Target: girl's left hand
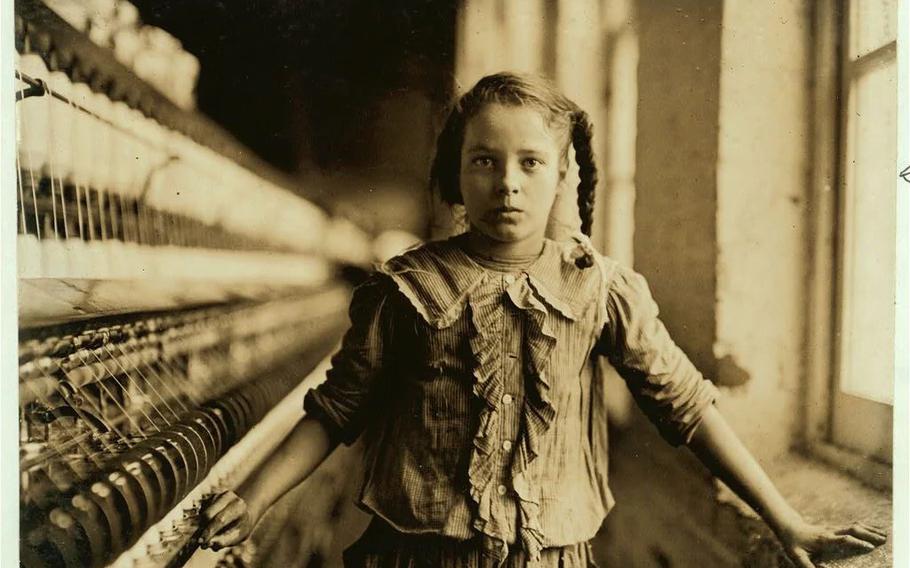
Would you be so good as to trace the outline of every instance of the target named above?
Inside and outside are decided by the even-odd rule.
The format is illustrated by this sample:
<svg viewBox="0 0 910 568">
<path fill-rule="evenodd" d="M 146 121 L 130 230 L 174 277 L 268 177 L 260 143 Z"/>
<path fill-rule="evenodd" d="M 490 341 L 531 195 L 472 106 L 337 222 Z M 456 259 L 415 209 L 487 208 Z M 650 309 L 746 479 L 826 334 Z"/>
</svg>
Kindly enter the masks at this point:
<svg viewBox="0 0 910 568">
<path fill-rule="evenodd" d="M 821 561 L 867 553 L 886 542 L 887 536 L 883 530 L 863 523 L 856 523 L 846 528 L 832 529 L 803 522 L 779 535 L 787 555 L 791 562 L 799 568 L 815 568 L 813 561 Z"/>
</svg>

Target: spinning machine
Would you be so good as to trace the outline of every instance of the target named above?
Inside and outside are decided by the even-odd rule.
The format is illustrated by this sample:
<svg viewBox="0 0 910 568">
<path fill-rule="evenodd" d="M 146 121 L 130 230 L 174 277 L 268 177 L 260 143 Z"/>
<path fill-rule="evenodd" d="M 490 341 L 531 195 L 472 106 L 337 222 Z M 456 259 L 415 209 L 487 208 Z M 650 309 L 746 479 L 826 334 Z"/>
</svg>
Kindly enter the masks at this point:
<svg viewBox="0 0 910 568">
<path fill-rule="evenodd" d="M 303 392 L 319 379 L 325 361 L 346 326 L 350 286 L 343 276 L 372 263 L 371 241 L 357 228 L 296 195 L 289 182 L 192 109 L 192 90 L 199 64 L 162 30 L 140 26 L 135 9 L 125 1 L 16 1 L 17 213 L 18 217 L 21 560 L 24 566 L 179 566 L 193 553 L 199 511 L 208 495 L 233 486 L 259 463 L 299 419 Z M 220 555 L 221 562 L 252 565 L 254 553 Z"/>
</svg>

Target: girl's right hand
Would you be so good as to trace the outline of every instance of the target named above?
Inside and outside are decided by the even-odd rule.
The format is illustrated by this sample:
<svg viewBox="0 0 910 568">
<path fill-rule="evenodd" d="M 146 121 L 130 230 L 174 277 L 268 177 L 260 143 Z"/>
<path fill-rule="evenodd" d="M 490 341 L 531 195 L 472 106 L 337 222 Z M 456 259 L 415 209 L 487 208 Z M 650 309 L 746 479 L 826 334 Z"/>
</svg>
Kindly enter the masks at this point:
<svg viewBox="0 0 910 568">
<path fill-rule="evenodd" d="M 883 529 L 862 523 L 855 523 L 848 527 L 834 529 L 818 526 L 801 521 L 797 526 L 788 528 L 779 535 L 789 560 L 798 568 L 812 568 L 817 565 L 812 560 L 823 561 L 837 559 L 870 552 L 887 541 L 887 534 Z"/>
<path fill-rule="evenodd" d="M 216 551 L 222 548 L 235 545 L 245 540 L 251 533 L 258 519 L 248 506 L 245 500 L 232 491 L 227 491 L 215 497 L 203 510 L 201 515 L 206 526 L 200 534 L 199 543 L 202 548 L 210 548 Z"/>
</svg>

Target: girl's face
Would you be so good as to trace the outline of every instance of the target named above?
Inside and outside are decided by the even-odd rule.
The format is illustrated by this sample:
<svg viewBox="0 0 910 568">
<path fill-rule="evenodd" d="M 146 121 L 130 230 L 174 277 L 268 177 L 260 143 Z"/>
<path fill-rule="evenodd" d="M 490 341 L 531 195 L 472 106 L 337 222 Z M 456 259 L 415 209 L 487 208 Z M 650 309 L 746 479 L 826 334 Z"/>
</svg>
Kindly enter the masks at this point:
<svg viewBox="0 0 910 568">
<path fill-rule="evenodd" d="M 532 246 L 543 239 L 549 216 L 560 182 L 564 176 L 561 139 L 548 125 L 542 113 L 534 107 L 489 104 L 467 122 L 465 129 L 460 168 L 460 188 L 463 201 L 472 230 L 500 244 Z"/>
</svg>

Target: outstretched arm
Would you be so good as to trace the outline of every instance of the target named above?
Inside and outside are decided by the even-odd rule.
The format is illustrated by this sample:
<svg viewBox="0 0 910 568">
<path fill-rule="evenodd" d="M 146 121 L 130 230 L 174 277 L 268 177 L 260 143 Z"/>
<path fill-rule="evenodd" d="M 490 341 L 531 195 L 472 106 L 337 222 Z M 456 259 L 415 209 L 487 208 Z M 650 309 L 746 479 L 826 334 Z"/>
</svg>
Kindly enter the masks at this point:
<svg viewBox="0 0 910 568">
<path fill-rule="evenodd" d="M 720 478 L 761 515 L 782 542 L 790 560 L 800 568 L 813 567 L 811 557 L 835 553 L 866 552 L 886 541 L 882 530 L 858 524 L 835 531 L 807 523 L 786 501 L 713 404 L 718 394 L 717 389 L 698 372 L 679 347 L 673 342 L 658 315 L 658 308 L 651 295 L 646 280 L 631 269 L 616 264 L 607 295 L 607 320 L 599 346 L 625 380 L 637 403 L 658 428 L 666 440 L 674 445 L 687 444 L 716 477 Z"/>
<path fill-rule="evenodd" d="M 377 273 L 355 290 L 349 311 L 351 326 L 345 334 L 341 348 L 332 358 L 332 365 L 325 382 L 308 392 L 303 402 L 307 417 L 298 422 L 291 433 L 249 479 L 238 488 L 218 495 L 201 513 L 207 525 L 200 536 L 200 544 L 219 548 L 239 543 L 247 537 L 263 513 L 284 494 L 305 479 L 339 443 L 351 444 L 360 435 L 365 419 L 374 405 L 372 398 L 376 391 L 375 384 L 381 374 L 385 352 L 385 344 L 390 335 L 392 310 L 384 310 L 391 284 Z"/>
<path fill-rule="evenodd" d="M 201 513 L 207 524 L 200 536 L 201 546 L 215 549 L 236 544 L 246 539 L 264 512 L 287 492 L 306 479 L 336 446 L 337 442 L 332 441 L 322 424 L 317 419 L 303 418 L 280 445 L 258 469 L 235 490 L 219 494 Z"/>
<path fill-rule="evenodd" d="M 810 568 L 814 566 L 811 558 L 827 554 L 845 554 L 867 552 L 886 541 L 885 533 L 879 529 L 858 523 L 851 526 L 838 529 L 831 529 L 807 523 L 789 504 L 780 493 L 755 459 L 741 442 L 714 405 L 710 405 L 704 409 L 700 423 L 689 443 L 690 448 L 713 474 L 722 480 L 760 514 L 781 541 L 790 560 L 799 568 Z"/>
</svg>

